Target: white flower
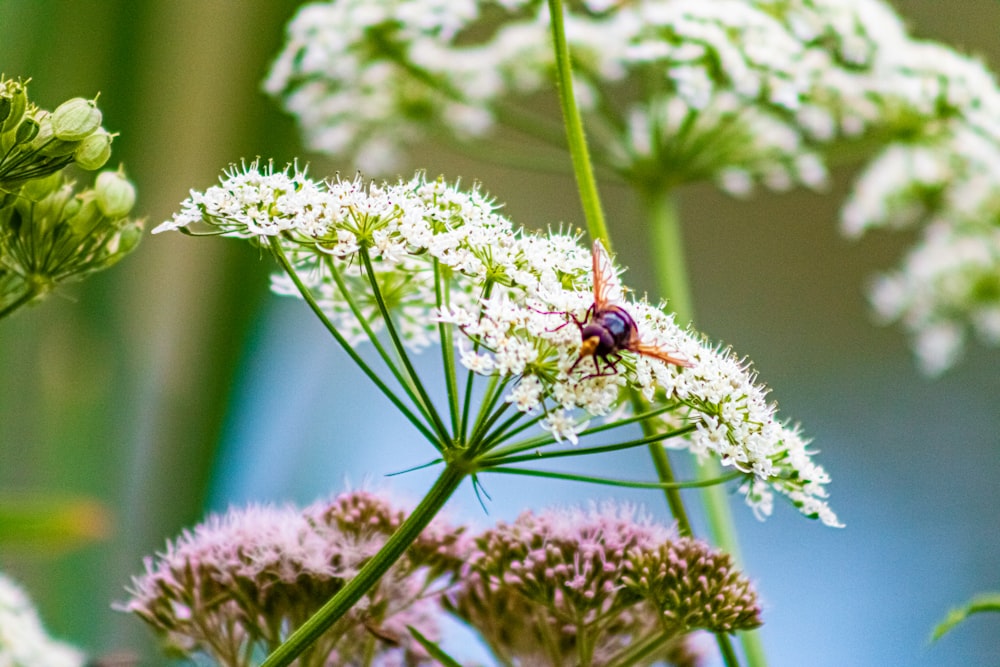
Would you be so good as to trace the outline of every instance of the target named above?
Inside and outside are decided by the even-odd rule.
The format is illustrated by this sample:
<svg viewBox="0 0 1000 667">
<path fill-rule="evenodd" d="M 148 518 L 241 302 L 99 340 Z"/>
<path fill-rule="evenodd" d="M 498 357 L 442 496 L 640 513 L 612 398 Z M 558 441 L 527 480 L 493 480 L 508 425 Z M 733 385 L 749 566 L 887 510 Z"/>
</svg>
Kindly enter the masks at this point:
<svg viewBox="0 0 1000 667">
<path fill-rule="evenodd" d="M 1000 228 L 993 225 L 959 224 L 938 217 L 926 228 L 920 241 L 907 255 L 897 270 L 879 277 L 870 289 L 870 298 L 877 313 L 884 322 L 900 322 L 914 338 L 914 349 L 923 371 L 935 376 L 953 366 L 961 357 L 967 333 L 975 333 L 983 343 L 997 345 L 997 314 L 1000 310 Z"/>
<path fill-rule="evenodd" d="M 5 575 L 0 574 L 0 664 L 4 667 L 83 667 L 86 658 L 82 652 L 66 644 L 53 640 L 46 634 L 36 611 L 24 591 Z"/>
<path fill-rule="evenodd" d="M 647 400 L 677 403 L 671 423 L 695 426 L 687 436 L 687 448 L 771 485 L 811 516 L 832 517 L 825 505 L 825 473 L 811 462 L 800 437 L 777 420 L 774 407 L 744 361 L 679 327 L 663 308 L 632 299 L 618 278 L 620 272 L 599 244 L 587 250 L 575 235 L 558 232 L 539 235 L 518 231 L 477 188 L 465 192 L 440 180 L 429 181 L 419 172 L 411 181 L 363 186 L 358 180 L 308 184 L 299 172 L 285 177 L 310 195 L 300 200 L 304 209 L 324 211 L 319 217 L 277 207 L 260 209 L 257 197 L 247 198 L 247 208 L 270 211 L 281 221 L 249 220 L 241 210 L 205 208 L 203 222 L 241 238 L 259 238 L 262 230 L 286 226 L 276 238 L 305 286 L 341 334 L 353 345 L 382 330 L 387 312 L 404 344 L 419 349 L 437 338 L 440 326 L 450 327 L 459 363 L 470 372 L 495 378 L 504 401 L 523 415 L 540 415 L 539 424 L 557 442 L 578 443 L 592 417 L 608 415 L 628 403 L 629 391 L 640 392 Z M 231 193 L 237 184 L 256 181 L 251 175 L 231 172 L 217 190 Z M 272 285 L 281 294 L 299 294 L 290 276 L 278 275 Z M 611 335 L 612 326 L 624 331 L 613 343 L 599 343 L 600 335 Z M 757 512 L 766 513 L 769 506 L 763 493 L 755 495 Z M 356 239 L 350 247 L 336 243 L 346 232 Z M 600 334 L 584 333 L 587 325 L 598 327 Z M 190 201 L 207 199 L 195 193 Z"/>
</svg>

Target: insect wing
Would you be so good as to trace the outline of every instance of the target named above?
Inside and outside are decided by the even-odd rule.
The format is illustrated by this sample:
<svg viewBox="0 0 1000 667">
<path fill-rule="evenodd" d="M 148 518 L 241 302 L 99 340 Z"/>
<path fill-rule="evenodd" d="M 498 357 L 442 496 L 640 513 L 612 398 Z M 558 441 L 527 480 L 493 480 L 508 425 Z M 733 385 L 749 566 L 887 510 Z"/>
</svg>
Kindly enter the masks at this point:
<svg viewBox="0 0 1000 667">
<path fill-rule="evenodd" d="M 692 362 L 674 353 L 669 352 L 655 345 L 639 342 L 632 342 L 627 349 L 643 355 L 647 356 L 672 364 L 684 367 L 693 367 Z"/>
<path fill-rule="evenodd" d="M 595 309 L 599 311 L 606 306 L 620 302 L 623 297 L 622 286 L 617 273 L 606 250 L 600 240 L 595 240 L 592 249 L 592 257 Z"/>
</svg>

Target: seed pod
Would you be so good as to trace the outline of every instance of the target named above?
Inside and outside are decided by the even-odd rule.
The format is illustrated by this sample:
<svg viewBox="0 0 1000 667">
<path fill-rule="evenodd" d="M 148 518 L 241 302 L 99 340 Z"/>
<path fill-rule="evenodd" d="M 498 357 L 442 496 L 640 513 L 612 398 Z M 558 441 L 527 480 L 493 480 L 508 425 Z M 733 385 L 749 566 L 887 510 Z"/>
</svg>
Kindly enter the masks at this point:
<svg viewBox="0 0 1000 667">
<path fill-rule="evenodd" d="M 102 113 L 96 106 L 95 102 L 81 98 L 74 98 L 59 105 L 52 114 L 51 119 L 54 133 L 57 138 L 64 141 L 79 141 L 94 133 L 100 127 L 102 119 Z"/>
<path fill-rule="evenodd" d="M 102 214 L 109 219 L 114 220 L 127 216 L 135 204 L 136 194 L 135 187 L 120 172 L 106 171 L 98 175 L 95 185 L 96 202 Z"/>
<path fill-rule="evenodd" d="M 99 130 L 81 141 L 74 152 L 74 161 L 80 168 L 90 171 L 98 169 L 105 165 L 110 157 L 112 136 L 103 130 Z"/>
</svg>

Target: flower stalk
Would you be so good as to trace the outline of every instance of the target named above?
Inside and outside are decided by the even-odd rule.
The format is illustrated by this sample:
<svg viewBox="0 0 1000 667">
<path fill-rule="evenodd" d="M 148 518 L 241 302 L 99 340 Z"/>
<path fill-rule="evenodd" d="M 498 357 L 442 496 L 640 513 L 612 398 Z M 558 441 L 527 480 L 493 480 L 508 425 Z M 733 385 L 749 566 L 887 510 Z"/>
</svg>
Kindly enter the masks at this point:
<svg viewBox="0 0 1000 667">
<path fill-rule="evenodd" d="M 358 572 L 344 587 L 306 622 L 297 629 L 276 649 L 265 660 L 260 667 L 287 667 L 359 601 L 366 592 L 377 583 L 436 516 L 467 475 L 467 468 L 459 459 L 446 464 L 441 474 L 414 510 L 391 536 L 385 544 Z"/>
</svg>

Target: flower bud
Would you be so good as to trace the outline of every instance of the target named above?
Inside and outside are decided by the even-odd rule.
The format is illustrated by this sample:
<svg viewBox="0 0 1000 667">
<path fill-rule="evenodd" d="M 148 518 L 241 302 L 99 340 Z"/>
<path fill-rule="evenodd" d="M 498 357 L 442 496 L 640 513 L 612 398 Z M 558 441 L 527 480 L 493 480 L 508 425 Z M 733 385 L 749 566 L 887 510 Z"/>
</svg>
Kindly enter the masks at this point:
<svg viewBox="0 0 1000 667">
<path fill-rule="evenodd" d="M 24 116 L 27 106 L 27 97 L 24 85 L 18 83 L 11 86 L 12 89 L 2 95 L 3 100 L 9 100 L 10 108 L 7 114 L 0 123 L 0 132 L 5 132 L 18 126 Z"/>
<path fill-rule="evenodd" d="M 112 136 L 102 129 L 89 135 L 79 143 L 74 153 L 74 161 L 80 168 L 90 171 L 98 169 L 104 165 L 110 157 Z"/>
<path fill-rule="evenodd" d="M 25 144 L 33 141 L 40 132 L 41 127 L 39 122 L 31 118 L 26 118 L 17 128 L 15 134 L 15 145 Z"/>
<path fill-rule="evenodd" d="M 64 141 L 79 141 L 94 133 L 100 127 L 102 120 L 102 113 L 96 106 L 94 101 L 81 98 L 74 98 L 59 105 L 52 114 L 51 119 L 54 133 L 57 138 Z"/>
<path fill-rule="evenodd" d="M 81 236 L 87 236 L 98 225 L 102 223 L 103 217 L 99 208 L 93 198 L 89 197 L 82 201 L 79 209 L 73 215 L 68 217 L 67 222 L 75 233 Z"/>
<path fill-rule="evenodd" d="M 138 224 L 130 224 L 122 229 L 116 237 L 113 243 L 109 244 L 107 256 L 103 260 L 105 268 L 116 263 L 125 256 L 134 250 L 140 241 L 142 236 L 142 227 Z"/>
<path fill-rule="evenodd" d="M 135 204 L 136 194 L 135 188 L 131 182 L 125 178 L 121 172 L 105 171 L 98 175 L 95 185 L 96 202 L 102 214 L 106 217 L 113 220 L 126 217 Z"/>
<path fill-rule="evenodd" d="M 38 129 L 30 140 L 28 150 L 32 152 L 37 152 L 56 139 L 55 137 L 51 121 L 51 113 L 44 111 L 38 111 L 30 120 L 35 121 Z M 19 126 L 18 131 L 20 132 L 22 128 Z M 25 119 L 26 124 L 29 119 Z"/>
</svg>

